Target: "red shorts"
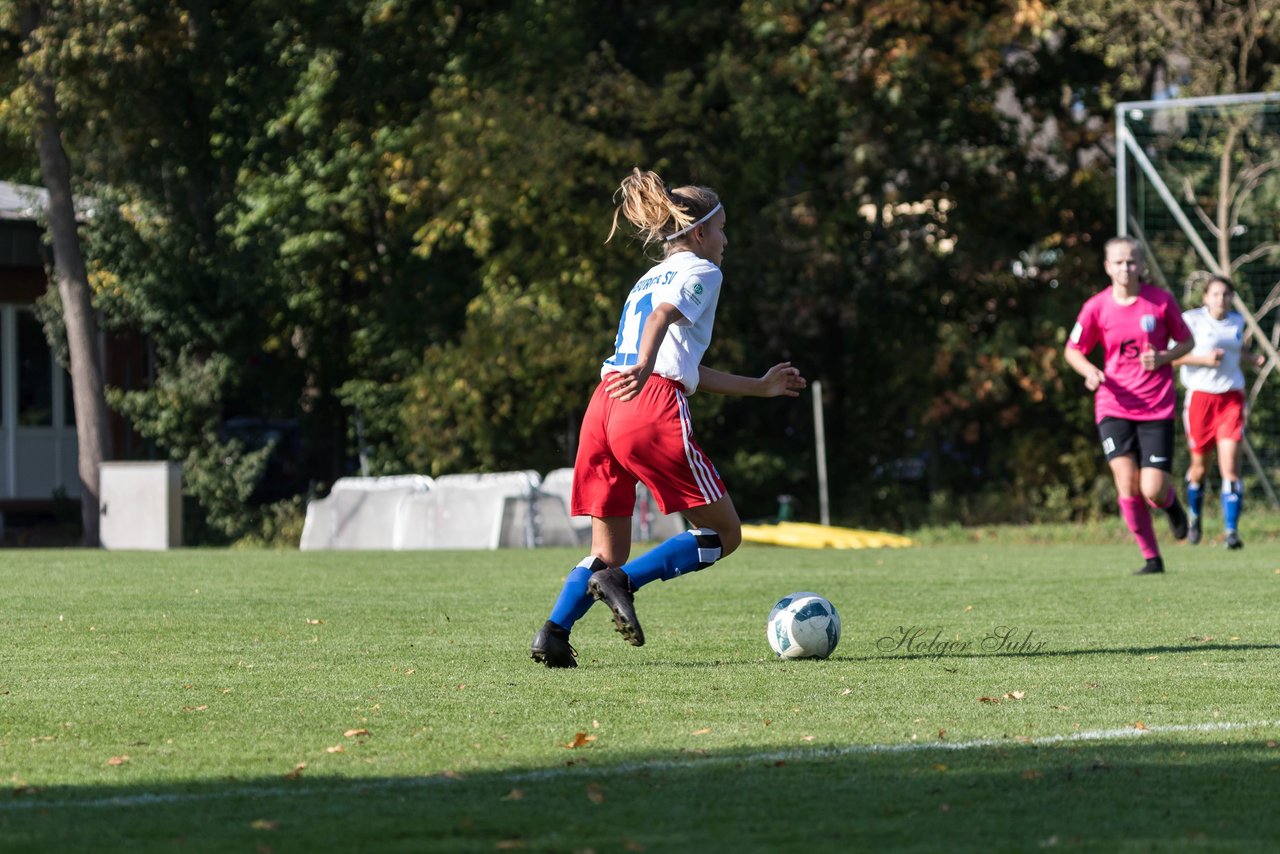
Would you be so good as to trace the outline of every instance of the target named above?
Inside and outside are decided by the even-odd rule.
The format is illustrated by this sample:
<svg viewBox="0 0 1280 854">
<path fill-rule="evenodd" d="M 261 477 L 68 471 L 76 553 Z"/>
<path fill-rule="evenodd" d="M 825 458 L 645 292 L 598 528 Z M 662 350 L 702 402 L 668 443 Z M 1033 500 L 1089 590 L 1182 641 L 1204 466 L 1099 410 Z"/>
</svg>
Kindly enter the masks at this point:
<svg viewBox="0 0 1280 854">
<path fill-rule="evenodd" d="M 725 495 L 725 487 L 716 469 L 694 441 L 687 399 L 680 383 L 652 374 L 636 398 L 623 403 L 609 397 L 605 389 L 612 373 L 596 389 L 584 417 L 575 462 L 570 513 L 575 516 L 630 516 L 634 511 L 637 481 L 644 482 L 664 514 L 710 504 Z"/>
<path fill-rule="evenodd" d="M 1244 396 L 1242 391 L 1231 391 L 1218 394 L 1200 391 L 1188 391 L 1185 396 L 1183 414 L 1189 449 L 1194 453 L 1203 454 L 1213 449 L 1219 440 L 1227 439 L 1239 442 L 1243 436 L 1244 410 Z"/>
</svg>

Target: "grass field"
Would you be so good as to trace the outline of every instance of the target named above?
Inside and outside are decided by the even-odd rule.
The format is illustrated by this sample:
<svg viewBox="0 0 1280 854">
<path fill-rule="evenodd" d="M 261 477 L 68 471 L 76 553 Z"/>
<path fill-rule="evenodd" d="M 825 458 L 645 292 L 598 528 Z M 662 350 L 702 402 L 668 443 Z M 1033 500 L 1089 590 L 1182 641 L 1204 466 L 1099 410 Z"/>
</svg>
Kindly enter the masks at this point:
<svg viewBox="0 0 1280 854">
<path fill-rule="evenodd" d="M 1280 843 L 1280 678 L 1280 543 L 1259 539 L 1237 554 L 1210 546 L 1166 548 L 1167 576 L 1135 578 L 1136 550 L 1131 544 L 1010 543 L 986 539 L 892 551 L 798 551 L 748 545 L 715 569 L 644 589 L 637 600 L 650 642 L 636 650 L 618 640 L 603 609 L 592 610 L 573 633 L 581 667 L 551 672 L 529 661 L 526 648 L 579 553 L 557 550 L 468 553 L 308 553 L 195 550 L 156 554 L 29 550 L 4 552 L 0 628 L 0 847 L 5 851 L 676 850 L 1274 850 Z M 840 647 L 828 661 L 779 662 L 769 651 L 762 623 L 775 598 L 802 589 L 818 590 L 838 605 L 845 627 Z"/>
</svg>

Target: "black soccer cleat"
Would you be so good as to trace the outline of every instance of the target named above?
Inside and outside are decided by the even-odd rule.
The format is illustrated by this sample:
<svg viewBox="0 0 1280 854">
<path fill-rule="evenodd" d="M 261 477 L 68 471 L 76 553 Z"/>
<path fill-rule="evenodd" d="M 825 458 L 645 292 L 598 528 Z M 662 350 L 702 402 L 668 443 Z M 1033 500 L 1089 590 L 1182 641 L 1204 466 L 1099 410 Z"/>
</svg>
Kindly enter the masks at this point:
<svg viewBox="0 0 1280 854">
<path fill-rule="evenodd" d="M 593 573 L 588 582 L 588 590 L 594 599 L 604 602 L 611 610 L 616 629 L 630 645 L 639 647 L 645 644 L 644 634 L 637 617 L 634 606 L 634 597 L 630 579 L 625 572 L 618 568 L 607 568 Z"/>
<path fill-rule="evenodd" d="M 1244 545 L 1238 534 L 1234 529 L 1226 532 L 1225 543 L 1226 548 L 1230 550 L 1237 550 L 1242 549 Z"/>
<path fill-rule="evenodd" d="M 532 659 L 550 668 L 577 668 L 576 651 L 569 643 L 569 632 L 556 624 L 548 620 L 536 635 L 531 645 L 530 654 Z"/>
<path fill-rule="evenodd" d="M 1187 538 L 1188 534 L 1188 518 L 1186 513 L 1176 496 L 1173 501 L 1166 509 L 1168 516 L 1170 529 L 1173 536 L 1176 540 L 1182 540 Z"/>
<path fill-rule="evenodd" d="M 1161 574 L 1165 572 L 1162 558 L 1158 556 L 1147 559 L 1144 567 L 1134 573 L 1134 575 L 1142 575 Z"/>
<path fill-rule="evenodd" d="M 1188 543 L 1192 545 L 1196 545 L 1200 543 L 1202 538 L 1202 534 L 1201 521 L 1199 516 L 1194 516 L 1190 518 L 1188 530 Z"/>
</svg>

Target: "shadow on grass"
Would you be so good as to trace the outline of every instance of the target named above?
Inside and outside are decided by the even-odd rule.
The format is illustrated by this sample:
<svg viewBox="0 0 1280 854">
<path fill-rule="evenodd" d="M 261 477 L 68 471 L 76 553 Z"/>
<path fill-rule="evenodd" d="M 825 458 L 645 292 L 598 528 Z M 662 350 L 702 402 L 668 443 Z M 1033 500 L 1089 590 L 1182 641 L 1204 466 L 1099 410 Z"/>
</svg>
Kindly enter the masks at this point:
<svg viewBox="0 0 1280 854">
<path fill-rule="evenodd" d="M 1144 647 L 1121 647 L 1026 651 L 1007 650 L 993 651 L 973 651 L 970 643 L 970 651 L 896 651 L 876 652 L 864 655 L 832 655 L 825 661 L 832 662 L 866 663 L 899 660 L 927 660 L 1067 657 L 1107 655 L 1141 656 L 1146 655 L 1190 653 L 1212 651 L 1247 652 L 1280 650 L 1280 644 L 1222 643 L 1196 643 L 1185 645 L 1164 645 Z M 757 660 L 739 659 L 711 660 L 679 660 L 664 658 L 653 658 L 635 662 L 636 666 L 684 669 L 713 669 L 738 666 L 757 666 Z"/>
<path fill-rule="evenodd" d="M 204 850 L 339 851 L 648 850 L 776 851 L 813 849 L 1021 851 L 1057 847 L 1165 849 L 1208 845 L 1219 849 L 1264 850 L 1280 842 L 1280 815 L 1272 806 L 1280 752 L 1267 737 L 1240 732 L 1233 743 L 1151 736 L 1138 741 L 1076 742 L 1035 745 L 1013 742 L 963 749 L 941 745 L 892 750 L 814 748 L 774 753 L 672 751 L 669 755 L 622 756 L 585 747 L 564 764 L 543 769 L 402 778 L 276 778 L 161 786 L 53 787 L 0 799 L 0 850 Z"/>
<path fill-rule="evenodd" d="M 847 656 L 833 655 L 827 660 L 834 661 L 865 662 L 891 659 L 984 658 L 1015 658 L 1070 657 L 1105 655 L 1121 655 L 1132 656 L 1220 651 L 1240 652 L 1280 650 L 1280 644 L 1222 643 L 1194 643 L 1196 644 L 1071 649 L 1061 650 L 1051 649 L 1029 650 L 1004 649 L 989 651 L 938 651 L 889 651 L 860 656 Z"/>
</svg>

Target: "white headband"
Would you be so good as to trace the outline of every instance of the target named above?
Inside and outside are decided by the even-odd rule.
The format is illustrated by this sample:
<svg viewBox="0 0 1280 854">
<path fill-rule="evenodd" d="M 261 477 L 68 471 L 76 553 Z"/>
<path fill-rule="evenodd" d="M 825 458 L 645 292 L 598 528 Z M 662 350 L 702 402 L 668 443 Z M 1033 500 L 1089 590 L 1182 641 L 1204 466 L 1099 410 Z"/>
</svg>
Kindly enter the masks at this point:
<svg viewBox="0 0 1280 854">
<path fill-rule="evenodd" d="M 722 209 L 722 205 L 718 202 L 709 212 L 699 219 L 682 229 L 666 237 L 665 241 L 670 242 L 709 220 L 713 216 Z"/>
</svg>

